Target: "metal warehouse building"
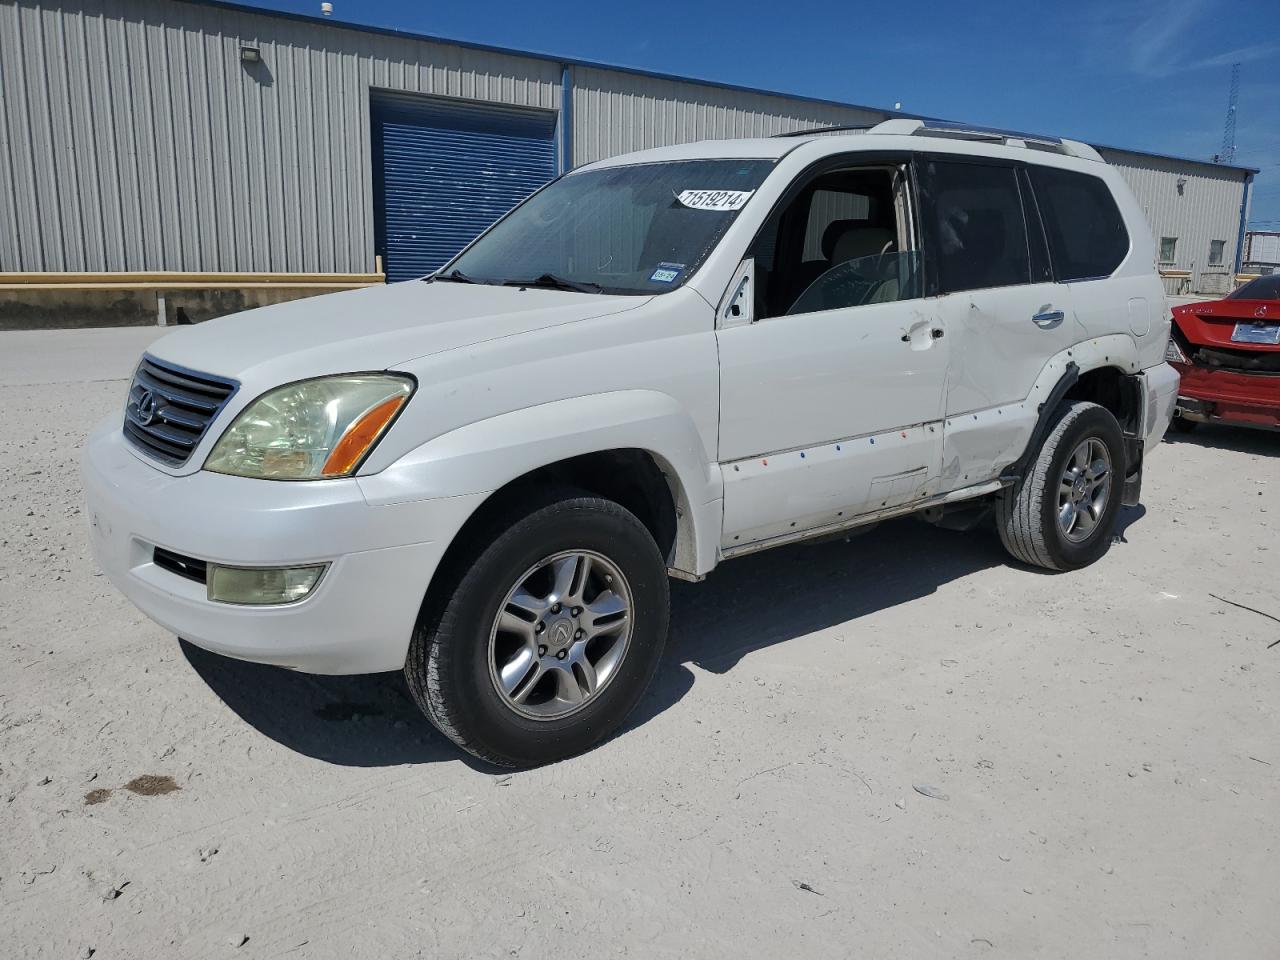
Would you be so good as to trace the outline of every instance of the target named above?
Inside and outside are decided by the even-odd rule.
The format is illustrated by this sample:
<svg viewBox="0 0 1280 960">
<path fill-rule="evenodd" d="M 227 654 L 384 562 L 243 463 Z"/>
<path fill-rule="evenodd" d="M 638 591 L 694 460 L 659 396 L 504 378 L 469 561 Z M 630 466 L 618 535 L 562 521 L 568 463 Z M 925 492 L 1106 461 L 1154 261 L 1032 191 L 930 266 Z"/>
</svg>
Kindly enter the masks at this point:
<svg viewBox="0 0 1280 960">
<path fill-rule="evenodd" d="M 699 139 L 766 135 L 823 125 L 870 125 L 899 113 L 259 10 L 203 0 L 0 0 L 0 223 L 0 327 L 106 303 L 123 316 L 156 293 L 165 316 L 183 301 L 204 315 L 289 296 L 419 275 L 436 267 L 509 207 L 561 171 L 620 152 Z M 1098 147 L 1125 175 L 1149 214 L 1170 292 L 1226 291 L 1238 269 L 1252 170 Z"/>
</svg>

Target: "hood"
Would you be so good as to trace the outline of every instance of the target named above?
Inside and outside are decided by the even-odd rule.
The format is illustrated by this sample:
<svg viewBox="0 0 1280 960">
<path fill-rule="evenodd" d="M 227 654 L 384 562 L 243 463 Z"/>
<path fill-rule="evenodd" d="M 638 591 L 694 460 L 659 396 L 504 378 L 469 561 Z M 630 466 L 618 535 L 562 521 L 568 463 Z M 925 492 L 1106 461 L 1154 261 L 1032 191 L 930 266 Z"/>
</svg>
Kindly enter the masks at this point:
<svg viewBox="0 0 1280 960">
<path fill-rule="evenodd" d="M 649 298 L 590 295 L 567 291 L 421 281 L 417 280 L 297 300 L 260 308 L 182 328 L 156 342 L 148 352 L 155 357 L 198 371 L 249 382 L 278 384 L 322 375 L 394 368 L 416 358 L 572 322 L 591 319 L 638 307 Z"/>
</svg>

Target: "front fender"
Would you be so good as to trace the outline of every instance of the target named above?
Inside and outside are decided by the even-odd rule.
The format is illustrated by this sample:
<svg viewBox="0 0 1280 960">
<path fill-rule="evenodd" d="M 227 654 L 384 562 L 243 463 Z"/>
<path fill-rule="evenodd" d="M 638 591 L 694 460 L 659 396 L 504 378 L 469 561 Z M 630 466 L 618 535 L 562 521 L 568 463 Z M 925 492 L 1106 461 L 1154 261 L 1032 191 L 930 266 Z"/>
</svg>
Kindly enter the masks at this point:
<svg viewBox="0 0 1280 960">
<path fill-rule="evenodd" d="M 651 454 L 666 475 L 675 499 L 679 529 L 674 566 L 684 572 L 702 575 L 714 567 L 721 520 L 722 481 L 718 466 L 707 454 L 693 420 L 673 397 L 656 391 L 627 390 L 554 401 L 476 421 L 425 442 L 377 474 L 359 478 L 366 498 L 371 505 L 456 497 L 492 492 L 529 472 L 575 456 L 618 449 L 641 449 Z"/>
</svg>

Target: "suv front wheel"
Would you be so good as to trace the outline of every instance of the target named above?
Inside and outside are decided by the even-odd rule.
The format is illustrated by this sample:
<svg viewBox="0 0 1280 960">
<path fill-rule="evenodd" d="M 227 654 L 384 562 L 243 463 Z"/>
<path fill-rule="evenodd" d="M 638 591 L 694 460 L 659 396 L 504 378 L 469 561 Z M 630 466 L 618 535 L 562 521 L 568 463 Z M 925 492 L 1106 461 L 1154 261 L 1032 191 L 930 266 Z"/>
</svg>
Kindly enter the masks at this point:
<svg viewBox="0 0 1280 960">
<path fill-rule="evenodd" d="M 1119 508 L 1126 466 L 1122 431 L 1109 410 L 1091 402 L 1065 402 L 1056 412 L 1054 423 L 1022 480 L 997 498 L 997 525 L 1002 541 L 1011 554 L 1024 563 L 1058 571 L 1077 569 L 1095 562 L 1109 550 Z"/>
<path fill-rule="evenodd" d="M 645 690 L 658 665 L 668 632 L 669 602 L 666 568 L 653 537 L 640 521 L 620 504 L 576 491 L 548 492 L 519 510 L 496 517 L 458 568 L 461 574 L 447 599 L 425 608 L 406 661 L 405 674 L 415 700 L 440 731 L 475 756 L 503 766 L 535 766 L 581 753 L 618 729 Z"/>
</svg>

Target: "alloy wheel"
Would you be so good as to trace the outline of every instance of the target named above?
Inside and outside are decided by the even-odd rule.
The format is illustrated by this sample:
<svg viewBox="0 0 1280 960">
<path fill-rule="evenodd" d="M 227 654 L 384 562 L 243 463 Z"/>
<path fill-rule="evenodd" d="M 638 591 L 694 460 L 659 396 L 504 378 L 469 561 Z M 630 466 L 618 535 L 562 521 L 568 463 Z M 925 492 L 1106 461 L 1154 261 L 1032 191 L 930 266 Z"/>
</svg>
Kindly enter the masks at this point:
<svg viewBox="0 0 1280 960">
<path fill-rule="evenodd" d="M 1105 444 L 1099 438 L 1091 437 L 1080 442 L 1065 464 L 1060 482 L 1057 513 L 1059 527 L 1068 540 L 1077 544 L 1089 538 L 1105 513 L 1111 491 L 1112 469 L 1110 456 Z"/>
<path fill-rule="evenodd" d="M 520 576 L 506 594 L 493 623 L 489 643 L 489 668 L 495 690 L 510 709 L 525 717 L 540 720 L 560 719 L 581 709 L 596 698 L 616 674 L 629 645 L 633 630 L 632 590 L 617 566 L 601 554 L 581 550 L 558 553 L 537 563 Z"/>
</svg>

